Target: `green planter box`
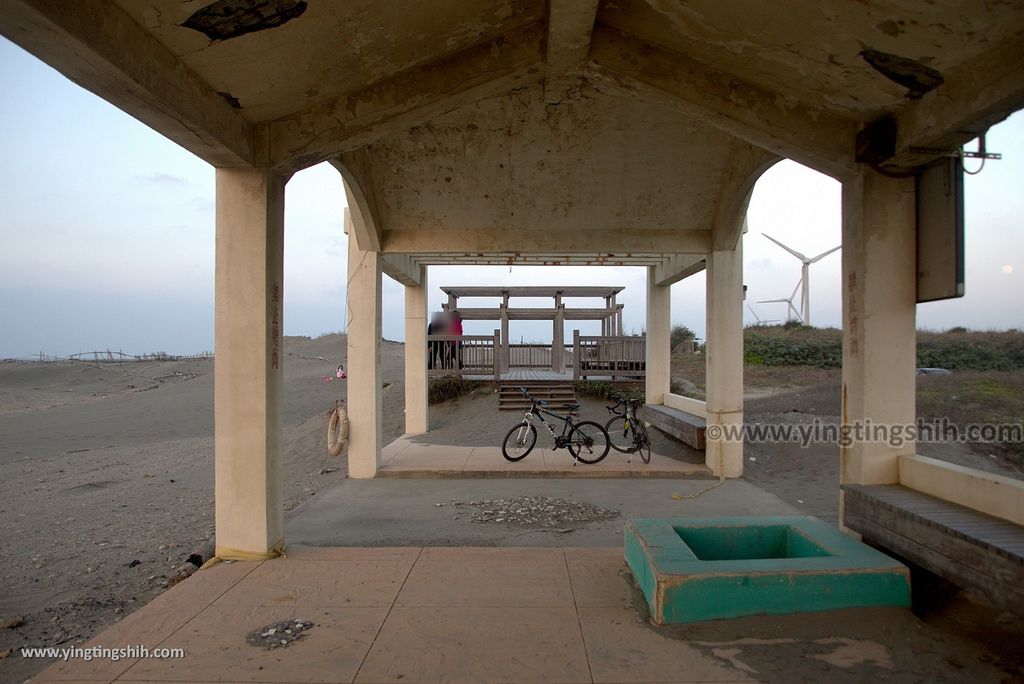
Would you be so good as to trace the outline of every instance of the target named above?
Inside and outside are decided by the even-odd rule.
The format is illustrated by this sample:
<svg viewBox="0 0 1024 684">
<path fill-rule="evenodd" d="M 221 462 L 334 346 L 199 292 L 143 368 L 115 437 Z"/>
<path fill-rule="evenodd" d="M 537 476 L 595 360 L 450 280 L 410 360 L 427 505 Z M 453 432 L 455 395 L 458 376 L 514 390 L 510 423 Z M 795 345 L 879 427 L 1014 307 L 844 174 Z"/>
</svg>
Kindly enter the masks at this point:
<svg viewBox="0 0 1024 684">
<path fill-rule="evenodd" d="M 624 556 L 643 592 L 656 623 L 671 624 L 763 614 L 782 614 L 867 606 L 910 606 L 910 574 L 905 566 L 812 517 L 748 517 L 641 519 L 626 522 Z"/>
</svg>

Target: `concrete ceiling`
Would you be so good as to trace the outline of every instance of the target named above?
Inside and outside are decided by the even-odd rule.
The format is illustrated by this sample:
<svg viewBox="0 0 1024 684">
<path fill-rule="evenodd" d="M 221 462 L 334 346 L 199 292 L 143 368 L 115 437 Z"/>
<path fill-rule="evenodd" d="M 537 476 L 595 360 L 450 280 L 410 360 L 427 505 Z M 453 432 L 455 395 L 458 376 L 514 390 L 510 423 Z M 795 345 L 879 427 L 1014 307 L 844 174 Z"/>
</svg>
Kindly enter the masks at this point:
<svg viewBox="0 0 1024 684">
<path fill-rule="evenodd" d="M 358 244 L 389 253 L 401 273 L 448 259 L 655 260 L 667 280 L 699 266 L 699 260 L 672 257 L 731 248 L 739 237 L 750 191 L 760 172 L 785 156 L 844 181 L 863 170 L 855 158 L 857 132 L 884 115 L 891 117 L 896 139 L 878 163 L 905 170 L 953 150 L 1024 105 L 1024 4 L 1018 0 L 440 0 L 422 3 L 363 0 L 0 0 L 0 33 L 216 166 L 265 166 L 285 174 L 329 159 L 343 173 Z"/>
<path fill-rule="evenodd" d="M 216 91 L 226 93 L 238 101 L 241 115 L 251 122 L 265 122 L 289 115 L 344 93 L 351 92 L 394 75 L 542 20 L 546 12 L 544 0 L 491 3 L 460 0 L 432 0 L 428 2 L 390 2 L 377 0 L 311 1 L 299 16 L 281 25 L 222 40 L 211 40 L 200 31 L 183 26 L 192 14 L 211 3 L 170 0 L 116 0 L 117 4 Z M 288 2 L 266 4 L 287 7 Z"/>
</svg>

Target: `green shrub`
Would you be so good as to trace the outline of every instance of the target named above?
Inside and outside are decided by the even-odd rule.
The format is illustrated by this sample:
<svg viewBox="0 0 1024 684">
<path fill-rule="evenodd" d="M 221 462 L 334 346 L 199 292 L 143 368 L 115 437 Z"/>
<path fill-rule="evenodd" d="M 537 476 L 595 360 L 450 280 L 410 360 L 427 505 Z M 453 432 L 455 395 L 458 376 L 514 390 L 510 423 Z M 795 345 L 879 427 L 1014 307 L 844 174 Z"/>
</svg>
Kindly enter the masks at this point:
<svg viewBox="0 0 1024 684">
<path fill-rule="evenodd" d="M 635 387 L 624 390 L 607 381 L 576 381 L 575 386 L 577 394 L 586 397 L 602 400 L 610 400 L 613 394 L 622 394 L 629 398 L 643 401 L 645 397 L 643 390 Z"/>
<path fill-rule="evenodd" d="M 678 324 L 672 327 L 670 335 L 670 348 L 674 349 L 681 343 L 687 340 L 695 339 L 695 334 L 691 329 L 686 326 L 681 324 Z"/>
<path fill-rule="evenodd" d="M 922 367 L 936 367 L 954 370 L 1024 370 L 1024 335 L 1017 331 L 995 332 L 968 331 L 961 328 L 956 328 L 940 333 L 924 331 L 918 332 L 917 351 L 917 366 Z M 842 332 L 836 329 L 817 329 L 797 324 L 782 326 L 752 326 L 744 329 L 744 361 L 746 365 L 840 367 L 842 363 Z"/>
<path fill-rule="evenodd" d="M 456 374 L 450 374 L 431 379 L 428 388 L 428 400 L 429 404 L 436 404 L 455 399 L 474 390 L 479 383 L 469 381 Z"/>
</svg>

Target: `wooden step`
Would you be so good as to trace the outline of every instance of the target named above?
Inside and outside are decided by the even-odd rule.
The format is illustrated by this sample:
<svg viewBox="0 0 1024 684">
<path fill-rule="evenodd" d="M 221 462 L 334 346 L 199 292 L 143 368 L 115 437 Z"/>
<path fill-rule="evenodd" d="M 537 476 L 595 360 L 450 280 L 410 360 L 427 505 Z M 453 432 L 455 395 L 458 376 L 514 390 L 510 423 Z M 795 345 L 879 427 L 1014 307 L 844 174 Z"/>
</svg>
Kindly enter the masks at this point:
<svg viewBox="0 0 1024 684">
<path fill-rule="evenodd" d="M 563 409 L 569 404 L 576 403 L 575 387 L 570 383 L 559 383 L 555 384 L 531 384 L 526 388 L 532 397 L 552 402 L 548 405 L 554 409 Z M 519 388 L 522 383 L 504 383 L 499 386 L 499 410 L 508 411 L 524 411 L 529 408 L 530 404 L 523 396 Z"/>
</svg>

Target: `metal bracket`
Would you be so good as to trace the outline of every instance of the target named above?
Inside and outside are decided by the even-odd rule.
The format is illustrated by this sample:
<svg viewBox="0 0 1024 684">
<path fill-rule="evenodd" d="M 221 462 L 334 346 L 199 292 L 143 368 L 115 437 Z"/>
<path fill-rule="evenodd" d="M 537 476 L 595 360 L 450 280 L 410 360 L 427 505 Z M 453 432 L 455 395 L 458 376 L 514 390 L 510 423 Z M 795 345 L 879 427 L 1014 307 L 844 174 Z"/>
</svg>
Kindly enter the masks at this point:
<svg viewBox="0 0 1024 684">
<path fill-rule="evenodd" d="M 990 160 L 1002 160 L 1002 153 L 992 153 L 987 151 L 985 135 L 983 134 L 978 137 L 978 149 L 974 151 L 960 149 L 954 150 L 920 147 L 911 147 L 909 151 L 915 154 L 920 154 L 956 158 L 966 158 Z"/>
</svg>

